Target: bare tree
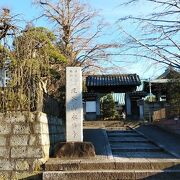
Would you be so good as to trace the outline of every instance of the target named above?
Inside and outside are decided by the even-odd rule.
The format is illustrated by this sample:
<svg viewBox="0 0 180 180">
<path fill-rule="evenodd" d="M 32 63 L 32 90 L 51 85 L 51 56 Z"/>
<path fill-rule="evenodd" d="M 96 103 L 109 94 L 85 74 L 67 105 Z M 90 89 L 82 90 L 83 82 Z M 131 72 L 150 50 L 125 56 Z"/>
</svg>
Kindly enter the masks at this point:
<svg viewBox="0 0 180 180">
<path fill-rule="evenodd" d="M 132 56 L 139 57 L 146 60 L 150 60 L 167 65 L 170 65 L 175 68 L 180 69 L 180 22 L 179 18 L 180 14 L 180 0 L 148 0 L 144 1 L 138 0 L 130 0 L 132 1 L 127 0 L 123 5 L 128 5 L 134 3 L 142 3 L 146 2 L 151 3 L 155 7 L 153 12 L 145 17 L 136 17 L 132 15 L 118 19 L 121 24 L 123 21 L 136 23 L 140 33 L 138 37 L 133 35 L 133 34 L 126 31 L 121 25 L 120 29 L 122 33 L 126 35 L 126 42 L 121 44 L 123 48 L 119 54 L 122 55 Z"/>
<path fill-rule="evenodd" d="M 9 35 L 13 35 L 14 33 L 14 31 L 16 28 L 14 24 L 15 20 L 15 17 L 18 15 L 13 16 L 10 14 L 10 10 L 7 8 L 3 8 L 1 9 L 0 18 L 0 40 L 1 40 L 7 36 Z"/>
<path fill-rule="evenodd" d="M 102 34 L 102 30 L 104 26 L 101 19 L 98 21 L 97 19 L 98 15 L 96 11 L 95 11 L 86 4 L 81 3 L 79 0 L 56 0 L 55 2 L 50 0 L 36 0 L 36 2 L 43 10 L 43 15 L 49 19 L 55 25 L 57 34 L 59 40 L 58 44 L 59 48 L 69 61 L 68 60 L 68 65 L 74 66 L 76 65 L 83 66 L 85 70 L 88 67 L 100 68 L 97 62 L 103 60 L 108 60 L 108 54 L 106 50 L 109 48 L 115 47 L 115 45 L 111 44 L 97 43 L 99 38 Z"/>
</svg>

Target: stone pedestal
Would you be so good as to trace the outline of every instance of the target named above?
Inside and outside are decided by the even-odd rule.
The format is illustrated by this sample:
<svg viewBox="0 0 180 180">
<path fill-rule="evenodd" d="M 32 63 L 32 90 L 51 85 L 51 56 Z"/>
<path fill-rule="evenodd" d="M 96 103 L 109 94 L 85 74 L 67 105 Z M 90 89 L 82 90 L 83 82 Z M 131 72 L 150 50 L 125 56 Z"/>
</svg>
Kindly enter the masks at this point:
<svg viewBox="0 0 180 180">
<path fill-rule="evenodd" d="M 63 142 L 61 143 L 57 143 L 55 147 L 55 157 L 64 158 L 77 158 L 84 157 L 82 158 L 94 157 L 95 155 L 95 149 L 92 143 L 88 142 Z"/>
</svg>

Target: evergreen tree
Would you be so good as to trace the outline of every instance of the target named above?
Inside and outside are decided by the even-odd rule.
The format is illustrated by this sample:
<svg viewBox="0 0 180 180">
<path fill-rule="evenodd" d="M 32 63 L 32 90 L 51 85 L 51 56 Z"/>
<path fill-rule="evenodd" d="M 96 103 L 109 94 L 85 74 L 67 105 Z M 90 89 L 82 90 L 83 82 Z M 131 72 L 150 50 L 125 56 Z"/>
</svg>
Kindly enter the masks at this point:
<svg viewBox="0 0 180 180">
<path fill-rule="evenodd" d="M 110 94 L 108 94 L 102 98 L 102 111 L 104 120 L 106 118 L 114 118 L 116 113 L 115 104 L 114 99 L 113 101 L 113 96 Z"/>
<path fill-rule="evenodd" d="M 168 89 L 168 102 L 170 106 L 169 108 L 170 116 L 180 116 L 180 102 L 179 104 L 180 100 L 180 73 L 174 73 L 170 78 L 167 89 Z"/>
</svg>

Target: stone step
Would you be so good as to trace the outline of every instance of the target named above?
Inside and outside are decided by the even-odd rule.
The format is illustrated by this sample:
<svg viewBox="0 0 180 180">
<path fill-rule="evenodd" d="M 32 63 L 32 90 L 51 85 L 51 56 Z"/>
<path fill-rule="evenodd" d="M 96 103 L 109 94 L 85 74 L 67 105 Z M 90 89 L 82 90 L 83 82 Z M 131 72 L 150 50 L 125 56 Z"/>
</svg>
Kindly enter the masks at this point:
<svg viewBox="0 0 180 180">
<path fill-rule="evenodd" d="M 126 143 L 130 144 L 133 143 L 131 144 L 138 143 L 152 143 L 150 141 L 146 139 L 142 140 L 130 140 L 126 139 L 128 140 L 123 140 L 119 139 L 115 138 L 117 139 L 110 139 L 109 142 L 111 144 L 123 143 L 121 144 Z"/>
<path fill-rule="evenodd" d="M 138 139 L 145 140 L 149 140 L 143 137 L 144 136 L 139 135 L 135 136 L 137 135 L 123 135 L 125 136 L 121 135 L 111 135 L 113 136 L 108 136 L 108 140 L 112 140 L 110 139 L 117 140 L 121 140 L 121 141 L 125 140 L 123 141 L 128 140 L 133 140 L 131 139 L 136 140 L 140 140 Z"/>
<path fill-rule="evenodd" d="M 114 136 L 136 136 L 141 134 L 134 133 L 107 133 L 107 134 L 109 137 Z M 143 135 L 141 135 L 141 136 L 142 136 Z"/>
<path fill-rule="evenodd" d="M 180 170 L 180 161 L 173 159 L 158 160 L 137 158 L 131 159 L 118 158 L 115 160 L 109 160 L 111 159 L 106 160 L 98 159 L 100 160 L 93 159 L 95 160 L 86 160 L 88 159 L 80 160 L 66 160 L 51 158 L 46 162 L 45 167 L 45 171 L 69 171 L 88 170 L 137 170 L 144 169 L 149 170 L 160 170 L 169 168 L 174 169 Z"/>
<path fill-rule="evenodd" d="M 109 133 L 107 134 L 112 133 L 135 133 L 135 131 L 133 130 L 110 130 L 112 131 L 109 130 L 105 132 Z"/>
<path fill-rule="evenodd" d="M 166 159 L 173 158 L 175 157 L 170 154 L 165 152 L 113 152 L 113 157 L 128 158 L 156 158 L 160 159 L 161 158 Z"/>
<path fill-rule="evenodd" d="M 123 130 L 121 131 L 129 130 L 129 128 L 125 127 L 115 127 L 111 126 L 113 127 L 110 126 L 109 127 L 105 127 L 107 131 L 116 131 Z"/>
<path fill-rule="evenodd" d="M 118 147 L 111 147 L 113 153 L 116 152 L 160 152 L 163 150 L 161 148 L 154 146 L 156 147 L 130 147 L 126 146 L 124 147 L 120 146 L 122 147 L 116 146 Z"/>
<path fill-rule="evenodd" d="M 113 134 L 108 134 L 108 137 L 111 137 L 109 138 L 114 137 L 120 137 L 118 138 L 127 137 L 145 137 L 143 135 L 135 133 L 132 134 L 128 133 L 117 133 Z"/>
<path fill-rule="evenodd" d="M 127 143 L 125 142 L 129 143 L 127 142 L 131 143 L 132 141 L 132 143 L 141 142 L 151 142 L 147 139 L 142 137 L 136 137 L 138 138 L 132 137 L 123 137 L 119 138 L 115 137 L 109 137 L 109 142 L 120 142 L 124 143 L 122 142 Z"/>
<path fill-rule="evenodd" d="M 112 149 L 115 148 L 120 148 L 121 149 L 122 148 L 127 149 L 125 148 L 131 149 L 129 148 L 135 149 L 133 148 L 141 149 L 146 148 L 144 149 L 149 148 L 153 148 L 157 149 L 158 147 L 153 144 L 149 143 L 151 142 L 146 143 L 148 142 L 142 143 L 138 143 L 140 142 L 136 143 L 132 142 L 134 143 L 128 143 L 122 142 L 124 143 L 110 143 L 110 145 Z"/>
<path fill-rule="evenodd" d="M 127 179 L 146 179 L 144 178 L 160 180 L 180 179 L 180 170 L 143 170 L 122 170 L 124 171 L 118 170 L 96 170 L 94 171 L 70 171 L 60 172 L 55 171 L 45 172 L 43 174 L 43 180 L 67 180 L 71 179 L 76 180 L 101 180 L 105 180 Z"/>
<path fill-rule="evenodd" d="M 83 121 L 84 128 L 85 127 L 119 127 L 126 128 L 124 126 L 124 122 L 116 121 Z"/>
</svg>

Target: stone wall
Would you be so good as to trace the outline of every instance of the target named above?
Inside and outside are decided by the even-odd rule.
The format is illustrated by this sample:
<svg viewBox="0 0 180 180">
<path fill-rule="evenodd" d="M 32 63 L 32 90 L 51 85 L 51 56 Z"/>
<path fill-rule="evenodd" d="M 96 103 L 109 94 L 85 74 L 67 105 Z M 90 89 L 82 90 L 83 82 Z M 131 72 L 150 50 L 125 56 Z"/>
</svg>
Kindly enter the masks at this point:
<svg viewBox="0 0 180 180">
<path fill-rule="evenodd" d="M 58 141 L 64 141 L 65 136 L 64 133 L 65 129 L 62 119 L 56 118 L 40 112 L 33 113 L 25 112 L 21 113 L 21 112 L 12 113 L 0 114 L 0 179 L 19 179 L 31 176 L 32 177 L 37 174 L 41 174 L 41 166 L 49 157 L 49 155 L 52 150 L 53 145 Z"/>
</svg>

